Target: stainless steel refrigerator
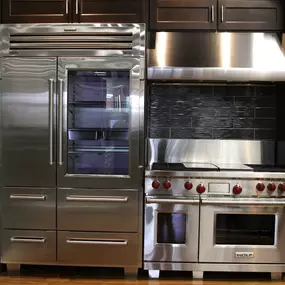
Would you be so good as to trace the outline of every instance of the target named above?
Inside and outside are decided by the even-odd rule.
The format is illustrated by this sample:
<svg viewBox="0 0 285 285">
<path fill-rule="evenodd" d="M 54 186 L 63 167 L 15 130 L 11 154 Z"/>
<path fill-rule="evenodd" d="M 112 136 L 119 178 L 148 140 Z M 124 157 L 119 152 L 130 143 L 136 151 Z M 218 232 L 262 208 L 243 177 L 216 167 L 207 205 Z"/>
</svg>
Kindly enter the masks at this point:
<svg viewBox="0 0 285 285">
<path fill-rule="evenodd" d="M 38 24 L 34 25 L 4 25 L 2 32 L 2 126 L 3 160 L 2 175 L 3 179 L 2 200 L 3 229 L 2 234 L 2 262 L 12 266 L 26 263 L 41 264 L 66 264 L 98 266 L 121 266 L 130 272 L 141 266 L 142 200 L 143 194 L 142 189 L 144 158 L 144 93 L 145 29 L 143 24 L 55 24 L 49 25 Z"/>
</svg>

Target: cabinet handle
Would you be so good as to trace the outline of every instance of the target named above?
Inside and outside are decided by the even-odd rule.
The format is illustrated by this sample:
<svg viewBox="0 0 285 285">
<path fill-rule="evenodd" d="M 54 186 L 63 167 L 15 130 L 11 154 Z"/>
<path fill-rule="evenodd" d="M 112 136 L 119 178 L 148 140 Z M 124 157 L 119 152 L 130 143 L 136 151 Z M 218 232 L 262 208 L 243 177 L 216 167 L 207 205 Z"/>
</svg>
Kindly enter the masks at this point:
<svg viewBox="0 0 285 285">
<path fill-rule="evenodd" d="M 52 165 L 53 165 L 53 127 L 54 109 L 54 81 L 53 79 L 49 79 L 49 152 L 50 150 L 49 157 L 49 164 Z"/>
<path fill-rule="evenodd" d="M 59 116 L 59 153 L 58 164 L 61 166 L 63 163 L 62 151 L 63 145 L 63 83 L 64 83 L 62 79 L 59 79 Z"/>
<path fill-rule="evenodd" d="M 79 13 L 79 2 L 80 1 L 76 0 L 76 15 L 80 14 Z"/>
<path fill-rule="evenodd" d="M 71 195 L 66 197 L 66 201 L 84 202 L 126 202 L 128 201 L 128 197 L 109 197 L 91 196 L 85 196 L 75 195 Z"/>
<path fill-rule="evenodd" d="M 128 241 L 126 240 L 100 240 L 84 239 L 80 239 L 70 238 L 72 239 L 67 239 L 66 242 L 72 244 L 83 244 L 100 245 L 124 245 L 124 246 L 128 244 Z"/>
<path fill-rule="evenodd" d="M 214 22 L 215 20 L 215 13 L 214 15 L 215 11 L 214 6 L 213 4 L 211 7 L 211 21 Z"/>
<path fill-rule="evenodd" d="M 224 22 L 224 7 L 222 4 L 221 9 L 221 22 Z"/>
<path fill-rule="evenodd" d="M 35 243 L 39 244 L 38 243 L 42 244 L 45 243 L 46 239 L 47 238 L 41 237 L 11 237 L 10 240 L 11 242 L 26 243 Z"/>
<path fill-rule="evenodd" d="M 19 194 L 12 194 L 11 196 L 10 194 L 10 199 L 13 200 L 33 200 L 42 201 L 46 200 L 46 195 L 33 195 L 25 194 L 27 195 Z"/>
<path fill-rule="evenodd" d="M 66 10 L 66 13 L 68 16 L 69 12 L 69 0 L 66 0 L 66 8 L 65 6 Z"/>
</svg>

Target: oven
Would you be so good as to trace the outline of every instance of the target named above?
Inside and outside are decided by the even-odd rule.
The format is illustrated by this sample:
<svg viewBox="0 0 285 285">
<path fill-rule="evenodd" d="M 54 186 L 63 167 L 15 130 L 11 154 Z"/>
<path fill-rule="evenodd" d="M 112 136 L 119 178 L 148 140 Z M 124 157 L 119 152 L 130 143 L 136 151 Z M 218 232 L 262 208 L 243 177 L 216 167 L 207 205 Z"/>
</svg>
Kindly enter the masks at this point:
<svg viewBox="0 0 285 285">
<path fill-rule="evenodd" d="M 168 196 L 160 197 L 149 196 L 146 198 L 145 219 L 145 230 L 144 253 L 144 257 L 145 261 L 160 262 L 198 262 L 198 243 L 199 221 L 199 198 L 191 197 L 166 197 Z"/>
<path fill-rule="evenodd" d="M 284 243 L 285 237 L 285 200 L 282 198 L 218 198 L 209 197 L 201 199 L 200 241 L 199 262 L 241 263 L 262 263 L 266 264 L 273 263 L 285 263 L 285 247 Z"/>
</svg>

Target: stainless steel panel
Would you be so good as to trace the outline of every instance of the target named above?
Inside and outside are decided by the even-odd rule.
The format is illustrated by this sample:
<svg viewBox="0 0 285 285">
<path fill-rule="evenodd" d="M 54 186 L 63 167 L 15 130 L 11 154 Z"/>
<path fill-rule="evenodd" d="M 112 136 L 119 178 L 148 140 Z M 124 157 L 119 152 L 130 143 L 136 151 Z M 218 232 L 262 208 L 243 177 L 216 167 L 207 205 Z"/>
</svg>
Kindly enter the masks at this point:
<svg viewBox="0 0 285 285">
<path fill-rule="evenodd" d="M 174 199 L 170 197 L 147 197 L 145 209 L 144 247 L 144 261 L 171 262 L 198 262 L 198 251 L 199 213 L 199 199 L 191 198 L 193 199 L 180 198 Z M 157 243 L 157 233 L 158 213 L 179 213 L 186 214 L 186 240 L 185 244 Z"/>
<path fill-rule="evenodd" d="M 229 200 L 220 198 L 215 204 L 215 199 L 202 199 L 200 226 L 200 241 L 199 262 L 212 262 L 245 263 L 285 263 L 285 247 L 283 241 L 285 237 L 285 229 L 284 225 L 285 215 L 284 201 L 278 199 L 276 200 L 258 201 L 258 199 L 248 199 L 244 200 L 236 199 Z M 217 213 L 238 214 L 270 214 L 276 216 L 275 235 L 275 245 L 221 245 L 215 244 L 215 219 Z M 251 258 L 248 258 L 246 254 L 243 256 L 234 254 L 239 252 L 251 253 Z"/>
<path fill-rule="evenodd" d="M 149 50 L 148 79 L 153 80 L 172 80 L 176 81 L 193 80 L 232 81 L 284 81 L 285 73 L 285 58 L 281 46 L 276 35 L 267 33 L 200 33 L 164 32 L 159 32 L 154 35 L 154 46 Z"/>
<path fill-rule="evenodd" d="M 42 263 L 51 263 L 56 261 L 56 232 L 52 231 L 38 231 L 16 230 L 4 230 L 2 234 L 2 257 L 1 262 L 6 263 L 29 263 L 33 264 Z"/>
<path fill-rule="evenodd" d="M 90 231 L 121 232 L 138 232 L 138 194 L 139 194 L 137 190 L 130 191 L 120 190 L 103 190 L 81 189 L 58 189 L 58 230 L 65 230 Z"/>
<path fill-rule="evenodd" d="M 145 24 L 124 24 L 108 23 L 104 24 L 100 23 L 84 24 L 73 23 L 75 24 L 29 24 L 3 25 L 3 32 L 2 53 L 6 56 L 87 56 L 122 56 L 130 56 L 145 57 Z M 130 44 L 126 46 L 126 38 L 121 37 L 127 37 Z M 94 44 L 84 44 L 84 42 L 90 42 L 90 38 Z M 110 47 L 111 42 L 116 43 Z M 31 35 L 33 39 L 31 42 Z M 101 42 L 100 46 L 97 45 Z"/>
<path fill-rule="evenodd" d="M 206 140 L 184 139 L 148 139 L 148 163 L 149 165 L 155 162 L 207 162 L 205 163 L 213 162 L 219 166 L 218 164 L 274 164 L 275 148 L 275 141 L 261 141 L 239 140 Z"/>
<path fill-rule="evenodd" d="M 49 126 L 50 122 L 49 87 L 49 79 L 56 80 L 56 58 L 18 58 L 3 58 L 3 80 L 2 106 L 3 128 L 3 184 L 6 186 L 22 186 L 51 187 L 55 186 L 56 178 L 55 164 L 50 165 L 51 154 L 50 131 L 49 127 L 53 127 L 53 133 L 55 138 L 55 125 Z M 53 151 L 52 155 L 55 159 L 55 142 L 53 139 Z M 55 123 L 55 116 L 52 121 Z M 51 96 L 55 100 L 55 96 Z"/>
<path fill-rule="evenodd" d="M 21 188 L 2 188 L 2 222 L 3 228 L 26 229 L 56 229 L 56 189 L 32 188 Z"/>
<path fill-rule="evenodd" d="M 138 189 L 142 187 L 141 182 L 142 173 L 139 167 L 139 162 L 140 148 L 145 147 L 140 140 L 140 117 L 143 112 L 140 105 L 143 88 L 141 85 L 141 70 L 144 66 L 144 61 L 138 58 L 84 58 L 58 58 L 59 65 L 58 74 L 58 78 L 63 84 L 62 105 L 63 111 L 59 110 L 58 114 L 63 117 L 58 120 L 63 123 L 63 128 L 62 133 L 60 126 L 58 134 L 60 139 L 63 134 L 62 146 L 59 140 L 58 148 L 59 156 L 62 151 L 63 157 L 62 165 L 60 164 L 61 160 L 59 160 L 59 165 L 57 169 L 58 176 L 57 176 L 59 187 L 84 187 L 93 188 L 96 180 L 96 188 Z M 129 175 L 103 175 L 81 174 L 67 174 L 67 152 L 68 148 L 67 139 L 67 88 L 68 84 L 67 79 L 69 69 L 70 70 L 130 70 L 130 104 L 131 108 L 129 128 Z"/>
<path fill-rule="evenodd" d="M 58 261 L 64 263 L 85 265 L 98 266 L 112 266 L 116 267 L 133 266 L 137 266 L 139 258 L 138 253 L 138 234 L 108 233 L 73 232 L 66 232 L 58 231 Z"/>
<path fill-rule="evenodd" d="M 209 193 L 214 193 L 229 194 L 230 192 L 230 183 L 209 183 L 208 186 L 209 189 L 208 190 Z"/>
</svg>

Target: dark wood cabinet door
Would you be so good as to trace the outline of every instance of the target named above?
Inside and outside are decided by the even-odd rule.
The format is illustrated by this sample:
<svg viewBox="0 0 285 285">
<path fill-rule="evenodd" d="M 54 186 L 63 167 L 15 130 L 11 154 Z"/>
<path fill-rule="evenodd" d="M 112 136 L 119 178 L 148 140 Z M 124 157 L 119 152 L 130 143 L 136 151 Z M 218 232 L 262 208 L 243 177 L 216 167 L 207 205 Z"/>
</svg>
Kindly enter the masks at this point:
<svg viewBox="0 0 285 285">
<path fill-rule="evenodd" d="M 2 17 L 3 23 L 36 23 L 69 22 L 70 18 L 69 13 L 70 8 L 68 6 L 70 0 L 2 0 Z"/>
<path fill-rule="evenodd" d="M 240 31 L 244 30 L 263 31 L 267 31 L 282 30 L 284 27 L 284 7 L 283 0 L 219 0 L 219 20 L 218 29 L 221 30 L 240 30 Z"/>
<path fill-rule="evenodd" d="M 150 0 L 150 28 L 154 30 L 171 30 L 188 29 L 211 30 L 215 30 L 217 27 L 217 0 Z"/>
<path fill-rule="evenodd" d="M 145 14 L 145 0 L 75 0 L 75 15 L 75 21 L 82 22 L 87 22 L 110 23 L 136 23 L 145 22 L 144 16 Z M 79 8 L 76 8 L 77 4 Z"/>
</svg>

